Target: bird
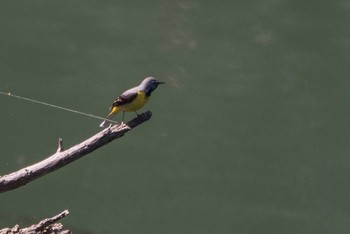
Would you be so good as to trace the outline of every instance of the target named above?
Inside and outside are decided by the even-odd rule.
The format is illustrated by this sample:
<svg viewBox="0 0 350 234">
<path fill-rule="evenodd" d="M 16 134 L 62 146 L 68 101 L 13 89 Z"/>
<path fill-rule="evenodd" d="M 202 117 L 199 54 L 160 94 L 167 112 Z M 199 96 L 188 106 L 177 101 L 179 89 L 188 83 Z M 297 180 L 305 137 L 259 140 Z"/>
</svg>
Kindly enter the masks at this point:
<svg viewBox="0 0 350 234">
<path fill-rule="evenodd" d="M 150 98 L 152 93 L 160 84 L 164 84 L 165 82 L 158 81 L 155 77 L 147 77 L 137 86 L 127 90 L 117 97 L 109 109 L 112 110 L 111 111 L 100 125 L 101 128 L 105 127 L 105 125 L 111 117 L 115 115 L 122 110 L 123 113 L 122 124 L 124 120 L 124 116 L 125 112 L 134 112 L 138 115 L 137 111 L 143 107 L 147 103 Z"/>
</svg>

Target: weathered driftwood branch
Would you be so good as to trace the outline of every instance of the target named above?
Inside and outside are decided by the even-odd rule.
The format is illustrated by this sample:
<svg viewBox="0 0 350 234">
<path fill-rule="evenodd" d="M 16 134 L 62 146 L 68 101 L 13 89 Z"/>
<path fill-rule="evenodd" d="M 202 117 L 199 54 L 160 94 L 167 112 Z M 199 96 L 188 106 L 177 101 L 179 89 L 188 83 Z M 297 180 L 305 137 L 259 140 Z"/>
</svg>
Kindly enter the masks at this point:
<svg viewBox="0 0 350 234">
<path fill-rule="evenodd" d="M 0 230 L 0 234 L 53 234 L 71 234 L 72 232 L 68 230 L 63 230 L 63 225 L 60 223 L 55 223 L 69 214 L 69 213 L 68 209 L 53 217 L 45 219 L 41 221 L 37 224 L 31 225 L 32 226 L 26 228 L 22 228 L 21 229 L 19 225 L 16 225 L 12 228 L 5 228 Z"/>
<path fill-rule="evenodd" d="M 6 175 L 0 177 L 0 192 L 4 192 L 18 188 L 44 175 L 54 171 L 84 156 L 105 145 L 113 140 L 123 136 L 127 132 L 151 118 L 152 112 L 148 111 L 137 116 L 137 117 L 125 124 L 116 126 L 112 126 L 103 130 L 85 141 L 66 150 L 63 150 L 63 145 L 62 140 L 59 140 L 59 144 L 57 152 L 44 160 L 35 164 L 22 169 L 16 172 Z"/>
</svg>

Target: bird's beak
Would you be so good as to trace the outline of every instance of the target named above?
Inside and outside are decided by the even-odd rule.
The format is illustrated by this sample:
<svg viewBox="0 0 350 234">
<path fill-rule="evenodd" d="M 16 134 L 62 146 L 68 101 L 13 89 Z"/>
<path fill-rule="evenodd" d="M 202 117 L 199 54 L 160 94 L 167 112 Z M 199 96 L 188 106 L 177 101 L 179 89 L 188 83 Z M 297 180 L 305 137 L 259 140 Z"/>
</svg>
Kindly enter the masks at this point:
<svg viewBox="0 0 350 234">
<path fill-rule="evenodd" d="M 158 81 L 158 84 L 165 84 L 165 82 Z"/>
</svg>

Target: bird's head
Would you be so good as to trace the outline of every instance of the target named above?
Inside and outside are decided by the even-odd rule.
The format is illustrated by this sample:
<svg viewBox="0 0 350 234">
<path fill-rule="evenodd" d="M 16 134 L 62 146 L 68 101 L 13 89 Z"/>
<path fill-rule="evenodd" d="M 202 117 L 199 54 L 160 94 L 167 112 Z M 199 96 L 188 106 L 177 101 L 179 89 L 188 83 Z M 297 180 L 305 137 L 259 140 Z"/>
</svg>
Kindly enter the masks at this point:
<svg viewBox="0 0 350 234">
<path fill-rule="evenodd" d="M 149 96 L 150 96 L 153 91 L 157 88 L 159 84 L 164 84 L 165 82 L 158 81 L 158 80 L 153 77 L 148 77 L 144 79 L 140 85 L 142 91 L 143 89 L 148 97 Z"/>
</svg>

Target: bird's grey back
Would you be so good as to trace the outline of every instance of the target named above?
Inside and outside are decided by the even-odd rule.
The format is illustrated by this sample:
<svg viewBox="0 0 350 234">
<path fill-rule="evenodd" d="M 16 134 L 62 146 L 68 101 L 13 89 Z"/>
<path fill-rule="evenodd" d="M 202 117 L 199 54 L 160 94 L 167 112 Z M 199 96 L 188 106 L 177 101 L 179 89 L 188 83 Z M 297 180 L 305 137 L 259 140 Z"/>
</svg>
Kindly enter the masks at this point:
<svg viewBox="0 0 350 234">
<path fill-rule="evenodd" d="M 147 86 L 148 86 L 151 80 L 155 80 L 155 78 L 153 77 L 148 77 L 146 78 L 142 81 L 140 85 L 137 86 L 127 90 L 123 93 L 122 94 L 122 95 L 126 95 L 126 96 L 139 91 L 145 91 L 147 90 Z"/>
</svg>

